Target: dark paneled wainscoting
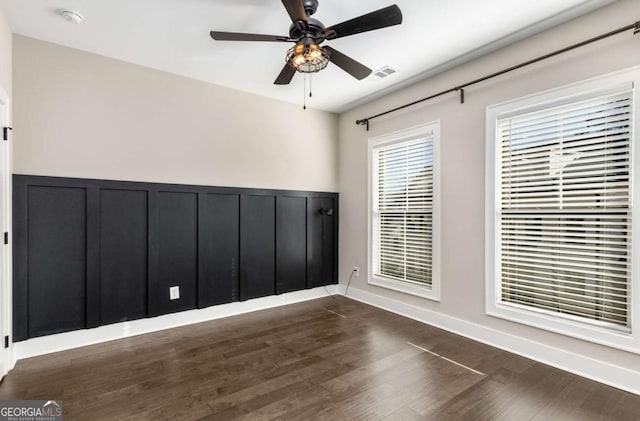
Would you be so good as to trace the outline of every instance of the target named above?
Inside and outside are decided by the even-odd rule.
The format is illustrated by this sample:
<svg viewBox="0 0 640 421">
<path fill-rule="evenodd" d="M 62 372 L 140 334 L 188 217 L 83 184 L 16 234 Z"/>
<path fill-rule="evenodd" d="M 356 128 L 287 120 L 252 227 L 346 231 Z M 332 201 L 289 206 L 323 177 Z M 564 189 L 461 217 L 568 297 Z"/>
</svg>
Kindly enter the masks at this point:
<svg viewBox="0 0 640 421">
<path fill-rule="evenodd" d="M 300 290 L 337 283 L 338 193 L 311 192 L 178 185 L 19 175 L 13 175 L 13 256 L 14 341 L 75 330 Z M 171 299 L 169 290 L 179 286 L 179 299 Z"/>
</svg>

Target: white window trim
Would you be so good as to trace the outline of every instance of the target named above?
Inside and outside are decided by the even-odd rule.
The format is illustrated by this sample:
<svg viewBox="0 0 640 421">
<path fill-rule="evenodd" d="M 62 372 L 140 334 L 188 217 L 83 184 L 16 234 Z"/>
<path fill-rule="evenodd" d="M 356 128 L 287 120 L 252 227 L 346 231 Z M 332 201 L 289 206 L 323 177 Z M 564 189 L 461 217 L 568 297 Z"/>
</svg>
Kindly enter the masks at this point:
<svg viewBox="0 0 640 421">
<path fill-rule="evenodd" d="M 485 200 L 485 312 L 489 315 L 630 352 L 640 354 L 640 268 L 640 211 L 636 216 L 636 209 L 640 209 L 640 147 L 637 126 L 640 122 L 640 65 L 632 68 L 488 107 L 486 113 Z M 500 226 L 499 179 L 496 174 L 499 150 L 496 139 L 497 133 L 497 120 L 509 115 L 549 107 L 557 103 L 567 102 L 598 94 L 604 94 L 625 88 L 633 88 L 633 103 L 631 151 L 632 166 L 631 171 L 632 182 L 631 191 L 632 228 L 631 235 L 631 288 L 630 307 L 631 333 L 621 332 L 566 318 L 513 306 L 501 305 L 498 301 L 500 291 L 497 290 L 500 275 L 498 262 L 501 242 Z"/>
<path fill-rule="evenodd" d="M 440 224 L 440 120 L 372 138 L 368 142 L 368 266 L 368 284 L 377 286 L 436 301 L 440 301 L 441 286 L 440 279 Z M 374 216 L 373 212 L 374 190 L 373 169 L 372 165 L 374 148 L 387 145 L 391 145 L 426 136 L 431 136 L 433 140 L 433 192 L 432 225 L 432 287 L 375 276 L 374 266 Z"/>
</svg>

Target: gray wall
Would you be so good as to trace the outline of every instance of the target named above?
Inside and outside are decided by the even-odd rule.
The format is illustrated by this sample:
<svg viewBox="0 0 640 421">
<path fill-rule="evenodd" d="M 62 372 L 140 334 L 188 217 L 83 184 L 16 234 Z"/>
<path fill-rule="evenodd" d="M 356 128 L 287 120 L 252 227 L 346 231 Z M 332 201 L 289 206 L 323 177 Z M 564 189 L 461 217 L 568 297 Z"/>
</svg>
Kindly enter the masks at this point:
<svg viewBox="0 0 640 421">
<path fill-rule="evenodd" d="M 462 106 L 455 94 L 407 109 L 371 122 L 371 132 L 354 124 L 355 120 L 401 105 L 551 51 L 631 23 L 638 18 L 638 0 L 622 0 L 585 16 L 553 29 L 341 115 L 339 126 L 339 188 L 341 204 L 340 247 L 340 280 L 344 285 L 354 265 L 361 267 L 361 276 L 352 280 L 351 287 L 441 313 L 524 338 L 636 370 L 640 365 L 640 356 L 490 317 L 484 312 L 484 175 L 485 111 L 487 106 L 640 64 L 640 44 L 638 36 L 629 32 L 512 73 L 466 90 L 466 103 Z M 442 295 L 439 303 L 368 285 L 367 254 L 367 144 L 368 138 L 436 120 L 441 120 L 442 216 Z"/>
<path fill-rule="evenodd" d="M 16 35 L 13 42 L 14 74 L 14 173 L 21 174 L 240 187 L 332 191 L 337 191 L 337 115 L 311 110 L 303 111 L 301 106 L 288 104 L 37 40 Z"/>
<path fill-rule="evenodd" d="M 2 10 L 0 10 L 0 85 L 5 89 L 11 98 L 12 91 L 12 33 L 4 16 Z"/>
</svg>

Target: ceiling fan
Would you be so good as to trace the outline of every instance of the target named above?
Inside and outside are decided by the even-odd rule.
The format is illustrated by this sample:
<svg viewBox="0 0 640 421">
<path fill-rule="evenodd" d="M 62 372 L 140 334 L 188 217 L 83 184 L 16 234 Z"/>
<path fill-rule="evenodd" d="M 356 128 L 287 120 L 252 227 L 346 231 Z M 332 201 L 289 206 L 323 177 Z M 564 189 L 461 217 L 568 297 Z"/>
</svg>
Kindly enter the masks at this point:
<svg viewBox="0 0 640 421">
<path fill-rule="evenodd" d="M 276 85 L 288 85 L 297 71 L 303 73 L 313 73 L 324 69 L 330 61 L 360 81 L 372 73 L 371 69 L 328 45 L 321 48 L 320 44 L 325 41 L 392 26 L 402 24 L 402 14 L 400 8 L 396 5 L 389 6 L 326 28 L 323 23 L 316 19 L 309 17 L 317 11 L 318 5 L 318 0 L 281 0 L 293 23 L 289 29 L 289 36 L 280 36 L 257 34 L 211 31 L 209 36 L 218 41 L 255 41 L 278 42 L 294 42 L 295 46 L 287 51 L 286 62 L 284 67 L 275 81 Z"/>
</svg>

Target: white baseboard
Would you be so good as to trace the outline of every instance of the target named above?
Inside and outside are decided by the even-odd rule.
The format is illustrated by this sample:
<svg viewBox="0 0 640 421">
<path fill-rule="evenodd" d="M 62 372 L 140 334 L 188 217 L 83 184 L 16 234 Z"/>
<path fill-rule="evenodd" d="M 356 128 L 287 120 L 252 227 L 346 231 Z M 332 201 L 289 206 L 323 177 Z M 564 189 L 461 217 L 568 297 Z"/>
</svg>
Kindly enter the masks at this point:
<svg viewBox="0 0 640 421">
<path fill-rule="evenodd" d="M 640 371 L 632 370 L 603 361 L 595 359 L 516 336 L 460 319 L 414 306 L 359 289 L 349 288 L 348 297 L 361 302 L 422 322 L 448 331 L 522 356 L 598 382 L 636 394 L 640 396 Z M 340 284 L 340 293 L 344 295 L 344 286 Z"/>
<path fill-rule="evenodd" d="M 247 313 L 259 310 L 277 307 L 327 296 L 327 291 L 323 287 L 266 297 L 246 301 L 214 306 L 203 309 L 193 310 L 114 324 L 90 329 L 86 329 L 40 337 L 18 342 L 13 345 L 13 351 L 16 360 L 114 340 L 196 323 Z M 337 285 L 326 286 L 331 294 L 339 293 Z"/>
</svg>

